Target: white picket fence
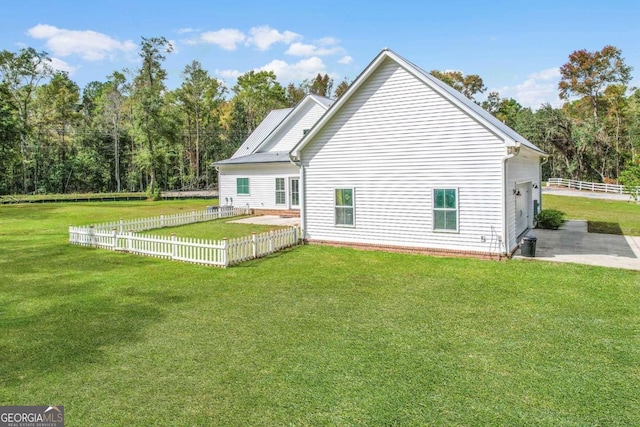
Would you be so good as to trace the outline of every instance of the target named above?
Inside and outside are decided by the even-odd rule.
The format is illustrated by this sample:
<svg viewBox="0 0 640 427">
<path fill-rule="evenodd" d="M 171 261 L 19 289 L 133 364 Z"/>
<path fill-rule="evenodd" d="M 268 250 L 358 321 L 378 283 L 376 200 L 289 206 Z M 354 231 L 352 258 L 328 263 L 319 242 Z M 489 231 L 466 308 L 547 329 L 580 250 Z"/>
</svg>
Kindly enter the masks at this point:
<svg viewBox="0 0 640 427">
<path fill-rule="evenodd" d="M 209 207 L 205 210 L 201 211 L 191 211 L 170 215 L 162 215 L 154 217 L 142 218 L 127 220 L 120 219 L 118 222 L 111 222 L 94 225 L 94 230 L 102 232 L 111 232 L 114 228 L 120 233 L 131 231 L 136 232 L 167 227 L 172 227 L 217 219 L 250 214 L 249 208 L 239 208 L 228 206 L 222 206 L 220 207 Z"/>
<path fill-rule="evenodd" d="M 200 212 L 163 216 L 161 222 L 158 217 L 84 227 L 69 226 L 70 243 L 79 245 L 121 251 L 141 255 L 221 267 L 224 268 L 244 261 L 264 256 L 301 243 L 301 235 L 299 227 L 290 227 L 233 239 L 211 240 L 191 238 L 181 238 L 174 235 L 168 236 L 157 236 L 138 234 L 131 229 L 124 230 L 122 223 L 136 226 L 137 231 L 192 223 L 233 216 L 229 209 L 210 209 L 206 212 Z M 246 209 L 237 209 L 235 215 L 246 214 Z"/>
<path fill-rule="evenodd" d="M 560 186 L 582 190 L 617 193 L 621 194 L 628 193 L 623 185 L 615 184 L 598 183 L 588 182 L 558 178 L 549 178 L 547 182 L 550 185 Z M 636 187 L 635 194 L 640 193 L 640 187 Z M 634 193 L 633 189 L 630 193 Z"/>
</svg>

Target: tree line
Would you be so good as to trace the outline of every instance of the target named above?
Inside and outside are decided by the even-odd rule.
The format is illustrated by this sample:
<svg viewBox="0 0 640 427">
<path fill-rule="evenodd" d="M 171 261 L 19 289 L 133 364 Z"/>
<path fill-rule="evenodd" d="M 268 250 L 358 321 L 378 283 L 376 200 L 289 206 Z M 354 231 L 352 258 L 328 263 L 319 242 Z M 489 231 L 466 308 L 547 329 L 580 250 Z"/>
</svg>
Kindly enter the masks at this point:
<svg viewBox="0 0 640 427">
<path fill-rule="evenodd" d="M 138 69 L 115 71 L 103 81 L 92 81 L 82 89 L 64 72 L 52 70 L 47 53 L 30 48 L 0 52 L 0 194 L 145 191 L 154 196 L 164 189 L 209 189 L 216 185 L 217 174 L 211 163 L 229 157 L 272 109 L 295 106 L 308 92 L 337 99 L 349 87 L 346 79 L 337 84 L 326 74 L 297 84 L 281 85 L 272 71 L 250 71 L 238 77 L 235 85 L 229 89 L 194 60 L 183 68 L 179 87 L 173 90 L 166 88 L 167 73 L 163 65 L 173 46 L 164 38 L 142 38 L 139 51 L 141 61 Z M 618 49 L 608 46 L 598 52 L 576 51 L 562 67 L 559 94 L 566 102 L 560 109 L 545 104 L 535 111 L 491 92 L 481 106 L 552 155 L 544 166 L 544 174 L 585 180 L 612 181 L 640 176 L 637 151 L 640 146 L 640 91 L 628 87 L 631 72 Z M 434 70 L 430 72 L 473 100 L 487 90 L 480 76 Z"/>
</svg>

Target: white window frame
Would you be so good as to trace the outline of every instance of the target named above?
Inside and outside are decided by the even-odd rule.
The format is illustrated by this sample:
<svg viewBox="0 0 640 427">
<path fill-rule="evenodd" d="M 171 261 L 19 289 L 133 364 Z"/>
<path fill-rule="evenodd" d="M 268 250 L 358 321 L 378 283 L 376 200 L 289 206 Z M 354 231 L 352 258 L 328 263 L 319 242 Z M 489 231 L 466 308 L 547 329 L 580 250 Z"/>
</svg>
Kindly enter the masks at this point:
<svg viewBox="0 0 640 427">
<path fill-rule="evenodd" d="M 284 177 L 276 177 L 275 180 L 275 204 L 279 206 L 286 205 L 287 202 L 286 197 L 287 197 L 286 180 Z M 278 180 L 281 180 L 282 184 L 282 188 L 280 190 L 278 187 Z M 282 200 L 280 203 L 277 196 L 281 195 L 282 196 Z"/>
<path fill-rule="evenodd" d="M 333 202 L 334 220 L 334 225 L 337 227 L 354 228 L 356 224 L 356 204 L 355 187 L 335 187 L 333 190 L 334 204 Z M 352 224 L 338 224 L 338 217 L 337 213 L 338 209 L 348 209 L 350 206 L 338 206 L 337 203 L 337 194 L 336 194 L 338 190 L 350 190 L 351 192 L 352 203 L 350 207 L 352 211 Z"/>
<path fill-rule="evenodd" d="M 300 188 L 301 181 L 299 176 L 293 176 L 288 179 L 289 185 L 289 192 L 288 192 L 290 199 L 290 209 L 300 209 L 300 203 L 301 193 Z M 297 181 L 297 191 L 294 198 L 294 188 L 293 181 Z M 294 204 L 294 199 L 297 199 L 298 204 Z"/>
<path fill-rule="evenodd" d="M 250 178 L 248 177 L 236 177 L 236 195 L 239 196 L 249 196 L 250 194 Z M 246 179 L 247 181 L 247 192 L 245 193 L 239 193 L 238 190 L 238 180 L 240 180 L 241 179 Z"/>
<path fill-rule="evenodd" d="M 439 233 L 459 233 L 460 224 L 459 199 L 459 187 L 438 187 L 432 189 L 432 231 Z M 455 211 L 456 215 L 456 229 L 440 229 L 436 228 L 436 211 L 441 211 L 450 212 Z M 440 190 L 444 191 L 449 190 L 454 190 L 456 199 L 456 205 L 455 209 L 449 208 L 436 208 L 436 191 Z"/>
</svg>

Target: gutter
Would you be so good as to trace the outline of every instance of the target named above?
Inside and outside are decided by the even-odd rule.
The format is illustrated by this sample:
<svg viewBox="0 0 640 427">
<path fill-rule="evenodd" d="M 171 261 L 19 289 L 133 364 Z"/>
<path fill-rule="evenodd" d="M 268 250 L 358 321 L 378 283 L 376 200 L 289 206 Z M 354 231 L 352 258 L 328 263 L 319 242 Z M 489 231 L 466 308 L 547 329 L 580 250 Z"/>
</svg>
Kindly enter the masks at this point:
<svg viewBox="0 0 640 427">
<path fill-rule="evenodd" d="M 508 216 L 507 209 L 508 204 L 507 201 L 508 194 L 507 185 L 508 170 L 507 165 L 508 160 L 515 157 L 519 154 L 521 145 L 518 141 L 513 145 L 507 145 L 507 154 L 503 158 L 503 180 L 502 184 L 503 200 L 502 225 L 503 227 L 503 240 L 504 252 L 507 257 L 510 257 L 509 237 L 508 233 L 509 229 L 507 221 Z"/>
</svg>

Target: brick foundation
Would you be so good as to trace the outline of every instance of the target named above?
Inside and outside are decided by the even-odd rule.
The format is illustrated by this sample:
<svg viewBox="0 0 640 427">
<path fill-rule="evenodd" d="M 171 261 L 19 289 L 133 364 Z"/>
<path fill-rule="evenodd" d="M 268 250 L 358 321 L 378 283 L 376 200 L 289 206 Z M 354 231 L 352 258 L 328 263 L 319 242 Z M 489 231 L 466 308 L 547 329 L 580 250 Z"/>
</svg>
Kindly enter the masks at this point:
<svg viewBox="0 0 640 427">
<path fill-rule="evenodd" d="M 503 254 L 491 254 L 483 252 L 473 251 L 438 249 L 420 248 L 405 246 L 385 245 L 358 243 L 340 242 L 320 240 L 305 240 L 306 244 L 349 248 L 361 250 L 370 250 L 414 254 L 420 254 L 441 257 L 461 257 L 481 259 L 492 260 L 505 260 L 508 258 Z"/>
<path fill-rule="evenodd" d="M 266 209 L 252 209 L 252 213 L 256 215 L 273 215 L 283 217 L 291 217 L 300 218 L 300 210 L 288 210 Z"/>
</svg>

